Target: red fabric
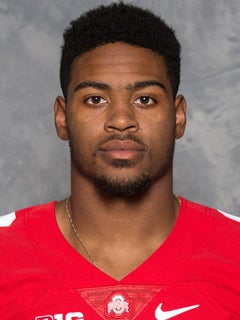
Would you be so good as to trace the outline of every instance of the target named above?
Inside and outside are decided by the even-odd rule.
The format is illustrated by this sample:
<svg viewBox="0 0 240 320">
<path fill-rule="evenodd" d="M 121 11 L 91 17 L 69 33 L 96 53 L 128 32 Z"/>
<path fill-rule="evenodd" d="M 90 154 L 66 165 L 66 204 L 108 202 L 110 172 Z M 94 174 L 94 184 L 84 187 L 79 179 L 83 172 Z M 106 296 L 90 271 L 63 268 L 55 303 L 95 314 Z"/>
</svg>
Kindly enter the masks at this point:
<svg viewBox="0 0 240 320">
<path fill-rule="evenodd" d="M 205 320 L 240 319 L 240 223 L 227 218 L 217 211 L 191 202 L 181 198 L 181 206 L 177 222 L 168 238 L 159 249 L 140 266 L 120 281 L 116 281 L 81 257 L 68 243 L 59 230 L 55 219 L 54 202 L 21 210 L 16 213 L 16 218 L 10 226 L 0 228 L 0 319 L 9 320 L 53 320 L 76 320 L 80 319 L 89 320 L 109 319 L 164 320 L 168 319 L 185 320 Z"/>
</svg>

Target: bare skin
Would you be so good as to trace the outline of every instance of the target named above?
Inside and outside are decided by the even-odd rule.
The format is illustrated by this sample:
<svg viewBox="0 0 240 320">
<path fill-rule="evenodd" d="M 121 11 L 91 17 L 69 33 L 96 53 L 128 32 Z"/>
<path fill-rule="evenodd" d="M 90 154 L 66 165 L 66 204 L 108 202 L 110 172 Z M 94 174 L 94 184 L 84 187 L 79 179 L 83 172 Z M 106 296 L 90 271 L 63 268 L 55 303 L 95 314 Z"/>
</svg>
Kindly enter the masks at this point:
<svg viewBox="0 0 240 320">
<path fill-rule="evenodd" d="M 71 194 L 70 205 L 73 221 L 92 258 L 100 269 L 118 281 L 142 264 L 167 238 L 177 219 L 179 204 L 173 193 L 172 170 L 172 160 L 167 156 L 174 139 L 180 138 L 184 134 L 186 104 L 183 95 L 174 99 L 164 60 L 149 50 L 138 48 L 122 43 L 115 43 L 99 47 L 78 57 L 73 64 L 71 81 L 69 87 L 67 101 L 58 96 L 55 103 L 55 122 L 58 135 L 63 140 L 71 139 L 73 145 L 71 167 Z M 143 194 L 133 199 L 121 196 L 106 197 L 98 190 L 93 182 L 93 176 L 103 174 L 122 183 L 133 180 L 147 172 L 153 179 L 153 185 Z M 56 204 L 56 216 L 59 227 L 66 239 L 83 257 L 89 259 L 73 232 L 66 213 L 64 200 Z M 113 139 L 106 143 L 108 138 L 115 134 L 124 137 L 129 133 L 137 138 L 140 143 L 127 139 Z M 127 167 L 117 168 L 113 164 L 116 159 L 127 160 L 135 165 Z"/>
</svg>

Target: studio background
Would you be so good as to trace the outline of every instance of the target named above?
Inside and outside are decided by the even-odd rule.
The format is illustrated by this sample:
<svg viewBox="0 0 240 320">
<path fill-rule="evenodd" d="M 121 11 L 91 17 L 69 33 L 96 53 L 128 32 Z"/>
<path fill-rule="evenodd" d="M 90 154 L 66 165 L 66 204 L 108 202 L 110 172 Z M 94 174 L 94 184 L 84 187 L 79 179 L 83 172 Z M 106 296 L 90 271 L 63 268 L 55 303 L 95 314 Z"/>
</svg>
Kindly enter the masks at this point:
<svg viewBox="0 0 240 320">
<path fill-rule="evenodd" d="M 53 105 L 56 96 L 60 94 L 59 75 L 60 47 L 62 43 L 62 34 L 69 21 L 77 17 L 83 12 L 97 5 L 110 3 L 112 1 L 88 0 L 0 0 L 0 120 L 0 213 L 5 213 L 35 204 L 63 198 L 69 194 L 70 182 L 70 168 L 68 143 L 59 140 L 55 132 L 53 114 Z M 176 193 L 195 201 L 235 214 L 240 216 L 240 47 L 240 0 L 143 0 L 141 1 L 126 1 L 152 10 L 163 17 L 175 29 L 182 46 L 182 78 L 179 92 L 185 95 L 188 105 L 186 135 L 176 143 L 174 170 L 174 189 Z"/>
</svg>

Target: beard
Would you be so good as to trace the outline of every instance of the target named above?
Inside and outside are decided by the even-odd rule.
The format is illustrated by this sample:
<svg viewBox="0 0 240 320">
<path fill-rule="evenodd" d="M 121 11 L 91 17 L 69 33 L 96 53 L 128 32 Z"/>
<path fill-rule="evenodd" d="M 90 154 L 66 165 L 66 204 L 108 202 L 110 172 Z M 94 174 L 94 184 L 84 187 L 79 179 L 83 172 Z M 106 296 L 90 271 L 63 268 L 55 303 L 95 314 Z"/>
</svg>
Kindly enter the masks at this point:
<svg viewBox="0 0 240 320">
<path fill-rule="evenodd" d="M 141 195 L 147 191 L 153 183 L 152 178 L 149 174 L 145 173 L 137 177 L 129 179 L 123 180 L 118 179 L 105 175 L 95 175 L 93 180 L 95 186 L 104 196 L 109 197 L 118 197 L 131 198 L 135 198 Z M 126 168 L 132 168 L 136 165 L 134 161 L 121 159 L 117 159 L 112 162 L 112 166 L 117 169 Z"/>
<path fill-rule="evenodd" d="M 171 142 L 166 148 L 162 158 L 158 160 L 161 164 L 155 174 L 151 174 L 151 167 L 146 168 L 143 173 L 138 176 L 127 179 L 122 178 L 118 178 L 106 175 L 98 174 L 93 171 L 91 173 L 86 171 L 83 164 L 81 153 L 71 138 L 70 137 L 69 144 L 72 164 L 77 170 L 80 174 L 86 177 L 92 181 L 96 188 L 103 196 L 108 197 L 136 198 L 141 196 L 147 192 L 153 184 L 154 182 L 158 180 L 166 174 L 172 167 L 174 150 L 175 146 L 175 138 L 173 138 Z M 117 169 L 121 170 L 121 168 L 133 168 L 137 165 L 133 160 L 119 159 L 114 159 L 112 162 L 112 166 Z M 91 165 L 96 165 L 97 161 L 94 155 Z M 127 139 L 131 139 L 130 134 Z M 151 155 L 149 155 L 149 159 L 151 159 Z"/>
<path fill-rule="evenodd" d="M 138 197 L 143 194 L 149 189 L 152 184 L 152 178 L 148 175 L 143 175 L 134 179 L 123 181 L 106 176 L 102 175 L 103 176 L 96 176 L 94 177 L 94 181 L 95 187 L 99 190 L 101 194 L 107 197 L 115 197 L 134 198 Z"/>
</svg>

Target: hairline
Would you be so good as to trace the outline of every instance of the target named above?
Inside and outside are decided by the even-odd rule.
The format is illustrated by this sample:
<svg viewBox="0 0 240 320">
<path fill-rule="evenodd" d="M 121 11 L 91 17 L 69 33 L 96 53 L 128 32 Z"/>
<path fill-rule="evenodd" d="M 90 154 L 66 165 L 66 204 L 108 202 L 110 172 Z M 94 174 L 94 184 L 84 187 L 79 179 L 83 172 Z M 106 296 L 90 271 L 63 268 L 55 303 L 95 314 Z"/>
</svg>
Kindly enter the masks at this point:
<svg viewBox="0 0 240 320">
<path fill-rule="evenodd" d="M 82 52 L 72 59 L 72 61 L 69 76 L 67 89 L 65 99 L 67 102 L 68 91 L 71 80 L 74 63 L 83 55 L 92 51 L 96 49 L 110 44 L 122 43 L 136 48 L 140 48 L 151 51 L 154 54 L 159 57 L 163 59 L 164 64 L 166 68 L 166 70 L 167 76 L 170 82 L 171 89 L 173 97 L 175 98 L 176 96 L 176 94 L 174 94 L 170 76 L 169 73 L 169 69 L 168 65 L 164 56 L 158 52 L 151 49 L 147 47 L 144 47 L 139 45 L 133 44 L 129 42 L 116 40 L 115 42 L 110 41 L 103 44 L 101 44 L 94 46 L 90 49 L 83 52 Z"/>
</svg>

